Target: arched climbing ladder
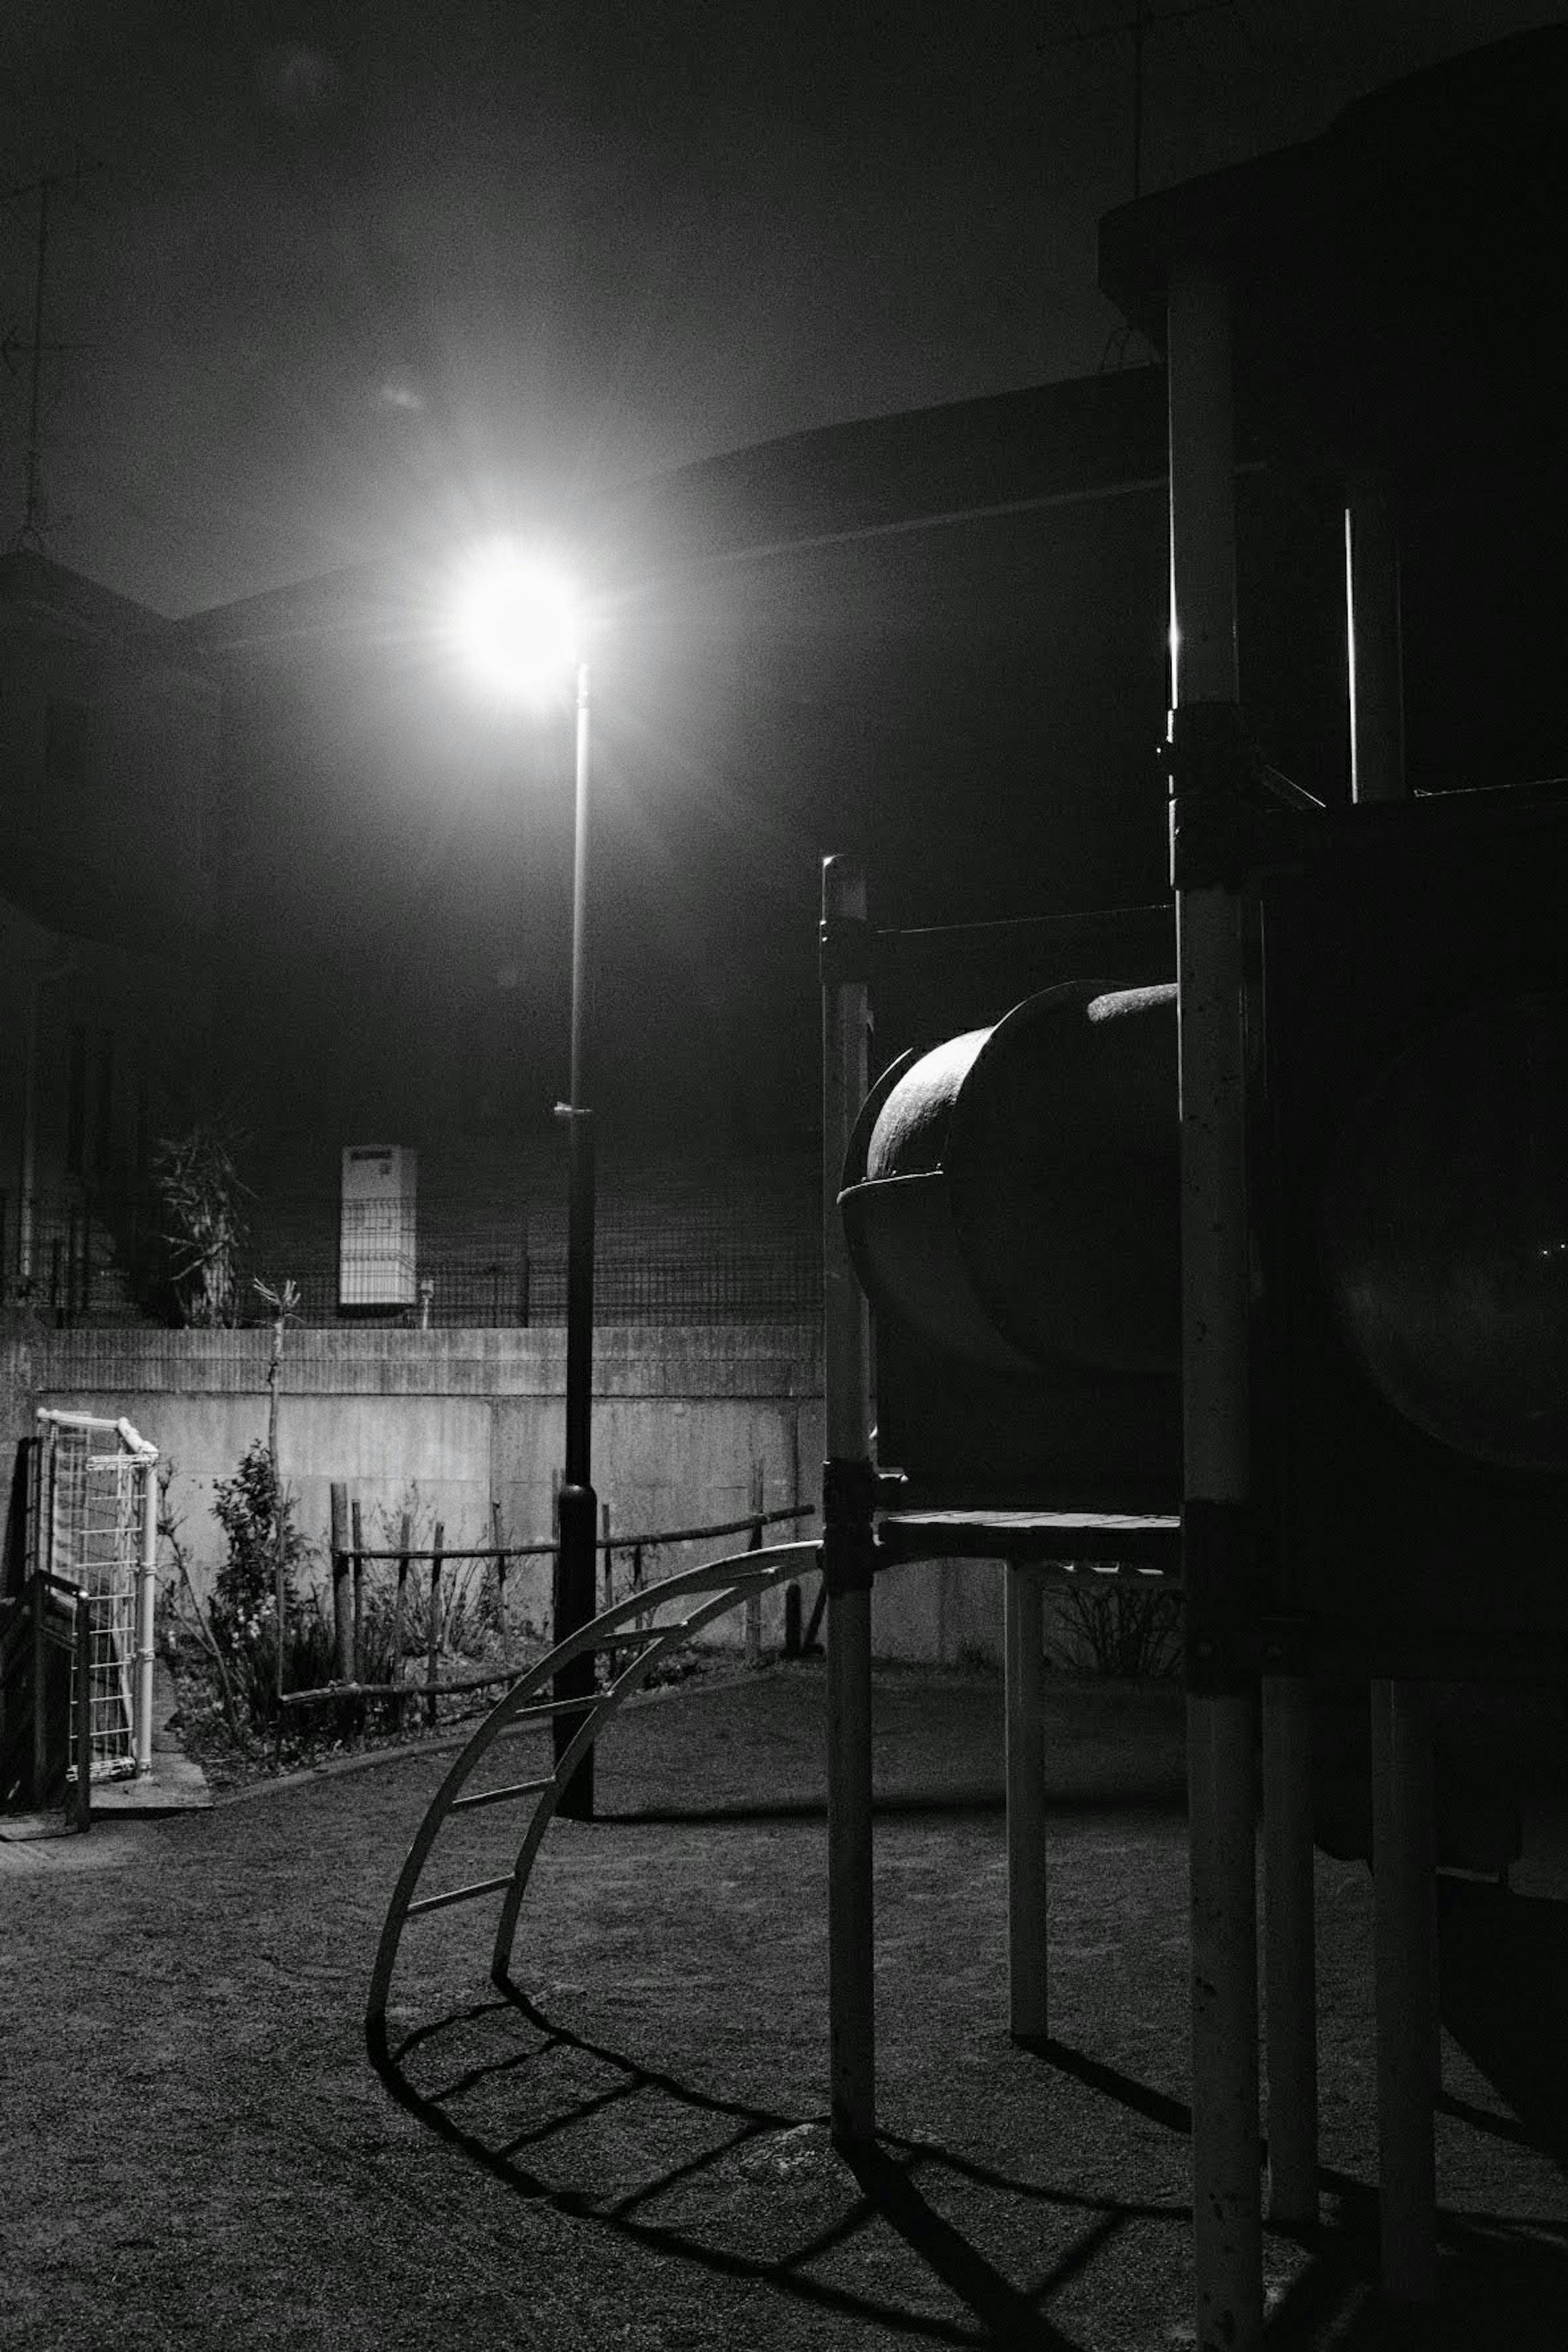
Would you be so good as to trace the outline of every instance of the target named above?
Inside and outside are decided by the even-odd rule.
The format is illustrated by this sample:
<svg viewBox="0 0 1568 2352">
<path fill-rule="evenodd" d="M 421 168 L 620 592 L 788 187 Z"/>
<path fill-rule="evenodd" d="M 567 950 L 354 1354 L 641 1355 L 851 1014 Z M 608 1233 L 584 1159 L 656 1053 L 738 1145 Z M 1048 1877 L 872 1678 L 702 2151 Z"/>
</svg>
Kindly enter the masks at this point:
<svg viewBox="0 0 1568 2352">
<path fill-rule="evenodd" d="M 365 2020 L 366 2041 L 373 2062 L 388 2061 L 387 2011 L 390 1989 L 406 1925 L 434 1912 L 500 1894 L 502 1898 L 492 1943 L 489 1974 L 499 1989 L 507 1985 L 521 1906 L 544 1832 L 580 1760 L 660 1660 L 719 1618 L 761 1594 L 820 1569 L 820 1544 L 807 1538 L 727 1557 L 642 1589 L 607 1609 L 527 1670 L 476 1730 L 450 1767 L 426 1811 L 393 1893 L 373 1968 Z M 498 1874 L 424 1894 L 418 1892 L 444 1827 L 458 1815 L 529 1799 L 535 1802 L 512 1863 Z M 551 1772 L 541 1777 L 474 1789 L 468 1785 L 492 1748 L 508 1734 L 577 1712 L 584 1719 Z M 605 1688 L 588 1697 L 559 1701 L 540 1695 L 549 1690 L 561 1669 L 585 1652 L 629 1654 Z M 681 1613 L 664 1622 L 647 1621 L 678 1604 Z"/>
</svg>

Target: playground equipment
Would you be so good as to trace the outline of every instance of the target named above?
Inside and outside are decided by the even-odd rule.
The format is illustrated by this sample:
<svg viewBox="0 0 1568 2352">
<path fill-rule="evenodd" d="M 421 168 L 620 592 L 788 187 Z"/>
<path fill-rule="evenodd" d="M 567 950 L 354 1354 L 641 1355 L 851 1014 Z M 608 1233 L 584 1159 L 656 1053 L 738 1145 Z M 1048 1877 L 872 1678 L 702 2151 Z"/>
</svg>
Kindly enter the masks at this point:
<svg viewBox="0 0 1568 2352">
<path fill-rule="evenodd" d="M 460 1750 L 427 1808 L 396 1884 L 379 1940 L 367 2001 L 365 2038 L 374 2063 L 384 2068 L 390 2057 L 387 2026 L 389 1994 L 404 1934 L 409 1924 L 429 1913 L 500 1895 L 501 1902 L 491 1945 L 490 1975 L 499 1987 L 508 1985 L 521 1906 L 543 1834 L 579 1765 L 625 1705 L 663 1659 L 723 1614 L 819 1567 L 818 1546 L 809 1539 L 744 1552 L 698 1567 L 633 1593 L 606 1610 L 523 1673 Z M 520 1841 L 507 1840 L 512 1858 L 504 1871 L 425 1895 L 417 1893 L 444 1827 L 478 1809 L 531 1800 L 534 1805 Z M 565 1727 L 569 1737 L 556 1740 L 552 1770 L 541 1776 L 491 1785 L 470 1785 L 498 1741 L 541 1727 Z M 543 1698 L 563 1668 L 597 1654 L 621 1660 L 605 1686 L 580 1696 Z"/>
<path fill-rule="evenodd" d="M 1568 783 L 1405 798 L 1397 520 L 1427 524 L 1461 477 L 1562 483 L 1539 380 L 1513 363 L 1536 273 L 1549 267 L 1562 190 L 1568 38 L 1553 30 L 1354 110 L 1323 142 L 1132 205 L 1102 226 L 1102 283 L 1165 354 L 1169 379 L 1173 693 L 1169 753 L 1179 1097 L 1181 1558 L 1189 1723 L 1194 2235 L 1199 2345 L 1253 2347 L 1262 2334 L 1254 1755 L 1262 1707 L 1271 2214 L 1291 2223 L 1317 2215 L 1310 1707 L 1313 1675 L 1348 1673 L 1371 1684 L 1382 2285 L 1393 2300 L 1430 2301 L 1436 2278 L 1432 2106 L 1437 2081 L 1429 1679 L 1563 1681 L 1568 1670 L 1563 1371 L 1568 1366 Z M 978 1552 L 1007 1561 L 1008 1758 L 1034 1753 L 1039 1629 L 1028 1578 L 1042 1554 L 1164 1553 L 1177 1522 L 1148 1510 L 1117 1523 L 1093 1504 L 1128 1500 L 1140 1410 L 1158 1437 L 1160 1246 L 1131 1250 L 1101 1162 L 1146 1140 L 1131 1066 L 1110 1117 L 1079 1018 L 1121 992 L 1060 989 L 868 1084 L 868 994 L 892 942 L 868 927 L 863 877 L 829 860 L 823 901 L 826 1176 L 843 1171 L 847 1239 L 828 1221 L 825 1561 L 830 1694 L 830 1987 L 834 2128 L 851 2142 L 874 2133 L 868 1607 L 879 1568 L 912 1553 Z M 1240 713 L 1234 513 L 1236 403 L 1273 464 L 1344 484 L 1352 803 L 1332 809 L 1265 767 Z M 1010 1838 L 1014 2030 L 1044 2030 L 1044 1871 L 1034 1820 Z M 1028 1182 L 1077 1250 L 1027 1237 Z M 873 1446 L 867 1320 L 856 1265 L 877 1308 L 877 1438 Z M 1142 1199 L 1163 1229 L 1167 1180 L 1145 1151 Z"/>
<path fill-rule="evenodd" d="M 153 1616 L 157 1529 L 157 1451 L 129 1423 L 62 1411 L 40 1410 L 28 1455 L 28 1577 L 18 1604 L 0 1632 L 5 1686 L 6 1788 L 40 1808 L 69 1790 L 72 1816 L 82 1829 L 89 1824 L 92 1783 L 121 1778 L 146 1779 L 152 1772 Z"/>
<path fill-rule="evenodd" d="M 863 876 L 837 859 L 823 874 L 823 1062 L 830 2084 L 835 2137 L 864 2144 L 876 2133 L 869 1622 L 875 1575 L 910 1557 L 981 1556 L 1005 1563 L 1010 2023 L 1021 2038 L 1047 2029 L 1041 1579 L 1063 1560 L 1182 1580 L 1190 1781 L 1194 2249 L 1200 2352 L 1255 2352 L 1263 2333 L 1255 1760 L 1262 1726 L 1270 2215 L 1309 2223 L 1318 2196 L 1310 1709 L 1314 1675 L 1366 1679 L 1373 1745 L 1381 2277 L 1389 2297 L 1419 2304 L 1436 2294 L 1434 1853 L 1428 1683 L 1442 1677 L 1568 1682 L 1568 783 L 1406 797 L 1398 522 L 1430 533 L 1458 480 L 1563 479 L 1552 392 L 1519 362 L 1556 265 L 1568 110 L 1568 35 L 1551 29 L 1356 107 L 1324 140 L 1133 204 L 1102 225 L 1102 283 L 1165 356 L 1169 387 L 1173 700 L 1168 761 L 1174 923 L 1142 916 L 1064 925 L 1049 995 L 869 1079 L 868 992 L 897 943 L 870 929 Z M 1352 792 L 1337 809 L 1285 782 L 1255 752 L 1240 709 L 1235 516 L 1237 406 L 1269 464 L 1342 486 Z M 523 1885 L 559 1784 L 655 1654 L 647 1628 L 547 1781 L 468 1790 L 468 1775 L 567 1653 L 517 1687 L 454 1765 L 400 1878 L 373 1979 L 369 2038 L 385 2058 L 387 1988 L 404 1926 L 429 1909 L 501 1894 L 491 1969 L 504 1979 Z M 497 1877 L 416 1895 L 439 1828 L 459 1809 L 531 1794 L 541 1801 L 515 1864 Z M 816 1565 L 816 1547 L 787 1547 L 676 1580 L 702 1601 L 671 1640 L 744 1598 L 742 1580 Z M 1179 1348 L 1170 1346 L 1170 1137 L 1159 1102 L 1173 971 Z M 1127 1217 L 1095 1155 L 1139 1159 L 1150 1231 Z M 1510 740 L 1563 740 L 1550 692 Z M 573 1637 L 584 1649 L 619 1644 L 626 1610 Z M 879 1313 L 874 1444 L 868 1291 Z"/>
</svg>

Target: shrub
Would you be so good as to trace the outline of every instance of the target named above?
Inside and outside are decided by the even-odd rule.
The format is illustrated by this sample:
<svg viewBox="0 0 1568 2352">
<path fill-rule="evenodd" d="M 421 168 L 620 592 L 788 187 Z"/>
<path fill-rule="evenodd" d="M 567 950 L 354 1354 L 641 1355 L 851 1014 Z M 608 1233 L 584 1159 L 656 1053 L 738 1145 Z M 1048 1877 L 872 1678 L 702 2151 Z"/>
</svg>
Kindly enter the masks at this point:
<svg viewBox="0 0 1568 2352">
<path fill-rule="evenodd" d="M 217 1483 L 214 1508 L 227 1540 L 227 1557 L 216 1575 L 209 1613 L 213 1634 L 228 1662 L 237 1692 L 254 1725 L 270 1723 L 278 1714 L 279 1651 L 278 1579 L 281 1568 L 285 1618 L 283 1663 L 285 1685 L 312 1684 L 329 1677 L 331 1642 L 312 1593 L 310 1607 L 300 1609 L 297 1589 L 298 1570 L 310 1555 L 308 1542 L 294 1523 L 292 1497 L 279 1490 L 275 1463 L 268 1447 L 259 1439 L 249 1447 L 233 1478 Z"/>
<path fill-rule="evenodd" d="M 1169 1678 L 1179 1664 L 1183 1596 L 1173 1589 L 1123 1578 L 1100 1578 L 1086 1575 L 1063 1589 L 1059 1622 L 1068 1641 L 1067 1663 L 1107 1677 L 1132 1679 Z"/>
</svg>

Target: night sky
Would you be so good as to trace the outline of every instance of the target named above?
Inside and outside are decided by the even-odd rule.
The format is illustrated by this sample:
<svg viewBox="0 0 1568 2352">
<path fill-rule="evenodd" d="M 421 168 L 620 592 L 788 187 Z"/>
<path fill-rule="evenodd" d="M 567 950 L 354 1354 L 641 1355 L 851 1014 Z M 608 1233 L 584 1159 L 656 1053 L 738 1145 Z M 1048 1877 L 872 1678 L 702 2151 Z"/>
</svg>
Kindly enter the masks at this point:
<svg viewBox="0 0 1568 2352">
<path fill-rule="evenodd" d="M 580 501 L 607 486 L 784 432 L 1092 371 L 1117 320 L 1094 287 L 1094 222 L 1131 190 L 1131 0 L 1042 0 L 1037 6 L 831 4 L 752 9 L 702 0 L 524 6 L 512 0 L 239 5 L 233 0 L 16 0 L 0 21 L 0 184 L 85 166 L 80 186 L 56 192 L 47 316 L 46 416 L 49 554 L 172 614 Z M 1144 188 L 1161 185 L 1316 132 L 1352 97 L 1404 73 L 1550 16 L 1539 0 L 1159 0 L 1145 46 Z M 31 336 L 36 198 L 20 194 L 0 210 L 0 331 Z M 0 387 L 0 529 L 20 524 L 27 360 L 14 343 Z"/>
</svg>

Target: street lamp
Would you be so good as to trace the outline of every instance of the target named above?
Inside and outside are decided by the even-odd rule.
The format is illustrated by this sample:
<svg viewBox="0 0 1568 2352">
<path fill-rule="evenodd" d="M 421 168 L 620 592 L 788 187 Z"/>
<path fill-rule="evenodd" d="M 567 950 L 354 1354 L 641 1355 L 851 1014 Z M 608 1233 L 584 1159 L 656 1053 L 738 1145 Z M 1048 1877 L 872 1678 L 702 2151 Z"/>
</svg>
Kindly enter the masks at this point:
<svg viewBox="0 0 1568 2352">
<path fill-rule="evenodd" d="M 591 1451 L 595 1183 L 593 1125 L 584 1098 L 588 1088 L 587 879 L 590 751 L 590 677 L 581 605 L 564 576 L 503 542 L 477 562 L 463 582 L 457 603 L 456 635 L 465 658 L 495 695 L 510 703 L 541 707 L 557 696 L 566 677 L 575 676 L 575 783 L 572 909 L 569 1098 L 554 1108 L 569 1136 L 564 1465 L 558 1503 L 557 1576 L 553 1604 L 553 1638 L 560 1643 L 595 1615 L 597 1502 L 591 1480 Z M 590 1748 L 563 1790 L 557 1811 L 566 1818 L 592 1819 L 594 1811 L 593 1752 Z M 595 1658 L 589 1652 L 557 1673 L 553 1696 L 558 1702 L 591 1701 L 595 1684 Z M 554 1717 L 552 1731 L 557 1764 L 584 1719 L 583 1709 Z"/>
</svg>

